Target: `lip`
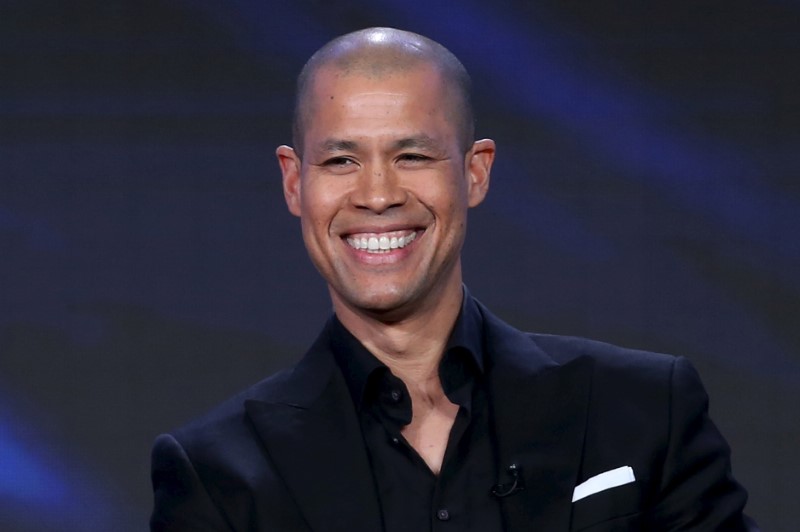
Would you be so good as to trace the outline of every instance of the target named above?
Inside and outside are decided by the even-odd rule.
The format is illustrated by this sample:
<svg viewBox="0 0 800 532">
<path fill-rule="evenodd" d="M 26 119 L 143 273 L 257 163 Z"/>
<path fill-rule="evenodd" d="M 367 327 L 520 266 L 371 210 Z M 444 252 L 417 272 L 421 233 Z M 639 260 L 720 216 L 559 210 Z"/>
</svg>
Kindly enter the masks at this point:
<svg viewBox="0 0 800 532">
<path fill-rule="evenodd" d="M 342 231 L 339 236 L 344 239 L 357 235 L 378 235 L 388 233 L 411 232 L 416 232 L 421 233 L 425 231 L 427 227 L 420 225 L 398 224 L 389 224 L 380 226 L 371 224 L 349 226 L 346 231 Z"/>
</svg>

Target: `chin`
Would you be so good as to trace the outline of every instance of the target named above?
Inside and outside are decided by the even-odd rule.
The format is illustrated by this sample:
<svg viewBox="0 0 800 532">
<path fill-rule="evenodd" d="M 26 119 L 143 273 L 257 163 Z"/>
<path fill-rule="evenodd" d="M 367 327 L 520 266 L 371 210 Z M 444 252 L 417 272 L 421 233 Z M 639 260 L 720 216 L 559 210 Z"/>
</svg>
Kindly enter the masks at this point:
<svg viewBox="0 0 800 532">
<path fill-rule="evenodd" d="M 404 309 L 408 308 L 413 300 L 409 296 L 409 290 L 398 289 L 392 290 L 379 290 L 366 292 L 362 291 L 355 293 L 351 291 L 343 293 L 339 291 L 339 298 L 348 306 L 356 312 L 363 312 L 377 316 L 385 317 L 397 314 L 402 314 Z"/>
</svg>

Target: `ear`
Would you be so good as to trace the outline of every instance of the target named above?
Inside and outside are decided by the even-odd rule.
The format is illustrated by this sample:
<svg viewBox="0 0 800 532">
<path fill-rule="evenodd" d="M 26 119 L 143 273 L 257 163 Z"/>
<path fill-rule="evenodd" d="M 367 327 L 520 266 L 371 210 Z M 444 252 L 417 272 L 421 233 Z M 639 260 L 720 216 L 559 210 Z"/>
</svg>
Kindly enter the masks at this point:
<svg viewBox="0 0 800 532">
<path fill-rule="evenodd" d="M 301 181 L 300 177 L 301 161 L 294 149 L 285 145 L 281 145 L 276 150 L 276 154 L 282 174 L 283 189 L 286 203 L 289 211 L 294 215 L 299 217 L 301 213 Z"/>
<path fill-rule="evenodd" d="M 466 167 L 468 182 L 468 203 L 469 207 L 474 207 L 480 204 L 485 198 L 489 188 L 491 167 L 495 156 L 495 142 L 490 139 L 483 139 L 474 142 L 473 146 L 467 154 Z"/>
</svg>

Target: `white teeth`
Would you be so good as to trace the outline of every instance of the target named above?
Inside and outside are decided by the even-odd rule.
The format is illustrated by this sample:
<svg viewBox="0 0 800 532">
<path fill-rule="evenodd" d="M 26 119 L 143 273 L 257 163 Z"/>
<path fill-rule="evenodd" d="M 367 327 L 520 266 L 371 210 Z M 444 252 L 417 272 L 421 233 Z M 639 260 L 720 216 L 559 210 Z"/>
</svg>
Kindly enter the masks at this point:
<svg viewBox="0 0 800 532">
<path fill-rule="evenodd" d="M 358 250 L 365 250 L 371 253 L 380 253 L 395 249 L 402 248 L 411 243 L 417 236 L 417 232 L 413 232 L 405 236 L 392 236 L 390 237 L 385 235 L 365 237 L 352 237 L 346 239 L 347 243 L 352 247 Z"/>
</svg>

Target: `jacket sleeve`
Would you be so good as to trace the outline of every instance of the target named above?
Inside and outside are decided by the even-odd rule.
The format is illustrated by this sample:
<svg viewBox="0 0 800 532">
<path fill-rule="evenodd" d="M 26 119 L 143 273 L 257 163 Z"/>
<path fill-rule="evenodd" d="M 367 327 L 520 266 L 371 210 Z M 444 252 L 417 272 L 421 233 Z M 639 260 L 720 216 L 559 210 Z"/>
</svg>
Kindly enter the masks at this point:
<svg viewBox="0 0 800 532">
<path fill-rule="evenodd" d="M 150 522 L 151 532 L 219 532 L 232 530 L 213 502 L 197 474 L 187 454 L 175 438 L 165 433 L 156 439 L 152 452 L 152 468 L 151 475 L 154 493 L 154 507 Z"/>
<path fill-rule="evenodd" d="M 714 531 L 759 531 L 757 525 L 742 513 L 748 494 L 732 477 L 730 459 L 730 448 L 708 416 L 708 398 L 697 372 L 685 358 L 676 358 L 671 379 L 669 423 L 670 433 L 667 451 L 663 465 L 659 500 L 652 512 L 652 523 L 647 530 Z"/>
</svg>

